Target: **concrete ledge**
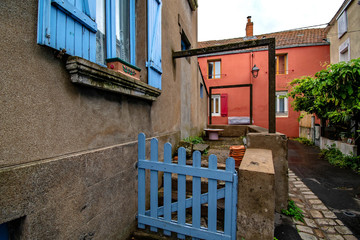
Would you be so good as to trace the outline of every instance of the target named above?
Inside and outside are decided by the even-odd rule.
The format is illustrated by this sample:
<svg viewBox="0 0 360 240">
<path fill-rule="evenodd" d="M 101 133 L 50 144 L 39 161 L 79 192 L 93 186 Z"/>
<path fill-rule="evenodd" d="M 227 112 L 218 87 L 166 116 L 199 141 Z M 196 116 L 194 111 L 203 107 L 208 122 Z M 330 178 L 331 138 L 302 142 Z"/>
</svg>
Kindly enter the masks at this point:
<svg viewBox="0 0 360 240">
<path fill-rule="evenodd" d="M 114 71 L 91 62 L 79 57 L 69 57 L 66 64 L 66 68 L 70 74 L 71 80 L 74 83 L 91 86 L 97 88 L 127 95 L 148 100 L 155 101 L 162 91 L 138 80 L 134 80 L 133 78 L 126 75 L 122 73 Z"/>
<path fill-rule="evenodd" d="M 320 149 L 326 149 L 327 147 L 332 145 L 335 144 L 336 148 L 340 150 L 343 154 L 356 156 L 357 151 L 357 147 L 356 145 L 348 144 L 344 142 L 332 140 L 329 139 L 324 137 L 320 137 Z"/>
<path fill-rule="evenodd" d="M 237 235 L 237 239 L 242 239 L 242 237 L 247 240 L 267 239 L 272 240 L 274 232 L 275 193 L 275 173 L 273 165 L 272 151 L 265 149 L 247 149 L 239 169 L 238 205 Z"/>
</svg>

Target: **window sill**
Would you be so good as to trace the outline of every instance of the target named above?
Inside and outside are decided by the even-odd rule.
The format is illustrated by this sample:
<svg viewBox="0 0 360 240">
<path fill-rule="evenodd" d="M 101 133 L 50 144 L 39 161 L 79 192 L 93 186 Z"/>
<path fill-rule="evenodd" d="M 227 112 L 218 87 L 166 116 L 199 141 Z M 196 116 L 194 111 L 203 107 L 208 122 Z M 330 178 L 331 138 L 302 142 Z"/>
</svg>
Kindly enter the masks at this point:
<svg viewBox="0 0 360 240">
<path fill-rule="evenodd" d="M 66 69 L 69 71 L 71 80 L 74 83 L 90 86 L 101 89 L 127 95 L 152 101 L 155 101 L 162 91 L 138 80 L 135 80 L 128 76 L 122 73 L 114 71 L 79 57 L 72 57 L 72 56 L 68 58 L 66 65 Z"/>
</svg>

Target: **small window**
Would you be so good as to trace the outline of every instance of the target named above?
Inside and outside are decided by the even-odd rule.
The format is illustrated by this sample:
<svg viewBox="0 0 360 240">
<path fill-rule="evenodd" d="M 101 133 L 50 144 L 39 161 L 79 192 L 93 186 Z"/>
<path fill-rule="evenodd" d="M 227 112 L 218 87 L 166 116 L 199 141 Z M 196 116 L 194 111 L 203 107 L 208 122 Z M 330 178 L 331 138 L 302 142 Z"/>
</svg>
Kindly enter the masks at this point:
<svg viewBox="0 0 360 240">
<path fill-rule="evenodd" d="M 280 92 L 276 92 L 276 116 L 288 116 L 288 98 L 286 97 L 287 93 L 286 91 L 278 91 Z"/>
<path fill-rule="evenodd" d="M 341 38 L 347 31 L 348 24 L 347 21 L 347 11 L 345 10 L 340 16 L 337 21 L 338 23 L 338 38 Z"/>
<path fill-rule="evenodd" d="M 211 98 L 211 104 L 212 112 L 212 116 L 220 116 L 220 99 L 221 99 L 220 95 L 212 95 Z"/>
<path fill-rule="evenodd" d="M 203 98 L 203 93 L 204 89 L 202 88 L 204 88 L 202 83 L 200 83 L 200 98 Z"/>
<path fill-rule="evenodd" d="M 350 61 L 350 39 L 347 39 L 346 41 L 339 46 L 339 61 Z"/>
<path fill-rule="evenodd" d="M 219 79 L 221 76 L 221 61 L 219 60 L 211 60 L 213 61 L 208 61 L 208 79 Z"/>
<path fill-rule="evenodd" d="M 181 49 L 182 51 L 187 50 L 189 50 L 191 46 L 190 42 L 187 37 L 185 33 L 184 34 L 184 30 L 181 35 Z"/>
<path fill-rule="evenodd" d="M 276 55 L 276 74 L 287 74 L 287 54 L 282 54 L 280 55 Z"/>
</svg>

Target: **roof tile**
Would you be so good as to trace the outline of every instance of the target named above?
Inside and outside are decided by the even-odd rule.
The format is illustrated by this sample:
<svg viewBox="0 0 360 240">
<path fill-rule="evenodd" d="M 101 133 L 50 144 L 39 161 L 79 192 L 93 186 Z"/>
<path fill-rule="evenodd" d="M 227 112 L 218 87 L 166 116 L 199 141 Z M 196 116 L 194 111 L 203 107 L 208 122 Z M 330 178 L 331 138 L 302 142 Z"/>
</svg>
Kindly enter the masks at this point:
<svg viewBox="0 0 360 240">
<path fill-rule="evenodd" d="M 271 38 L 275 38 L 276 42 L 276 47 L 291 46 L 297 45 L 312 44 L 316 44 L 327 43 L 323 40 L 327 38 L 326 37 L 325 28 L 311 28 L 313 29 L 290 30 L 280 32 L 270 33 L 266 34 L 256 35 L 256 39 Z M 218 40 L 214 40 L 198 42 L 198 48 L 202 48 L 207 47 L 218 45 L 222 45 L 250 40 L 243 37 L 237 38 Z"/>
</svg>

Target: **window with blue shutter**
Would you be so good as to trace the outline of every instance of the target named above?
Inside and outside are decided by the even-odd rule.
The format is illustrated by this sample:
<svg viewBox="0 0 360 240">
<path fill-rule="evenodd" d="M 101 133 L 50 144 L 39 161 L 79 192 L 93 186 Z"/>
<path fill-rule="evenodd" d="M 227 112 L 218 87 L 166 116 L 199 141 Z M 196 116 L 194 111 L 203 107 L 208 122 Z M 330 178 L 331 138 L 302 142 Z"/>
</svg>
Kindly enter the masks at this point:
<svg viewBox="0 0 360 240">
<path fill-rule="evenodd" d="M 96 0 L 39 0 L 38 27 L 38 33 L 37 40 L 38 44 L 45 45 L 64 52 L 67 54 L 81 57 L 94 62 L 96 58 L 96 39 L 97 25 L 95 21 Z"/>
<path fill-rule="evenodd" d="M 148 84 L 161 90 L 161 77 L 162 73 L 161 60 L 161 10 L 162 4 L 161 0 L 147 0 L 148 13 L 148 17 L 147 22 L 148 26 L 148 59 L 147 63 L 148 71 Z"/>
<path fill-rule="evenodd" d="M 102 65 L 106 65 L 106 59 L 118 58 L 135 66 L 135 0 L 39 0 L 38 25 L 38 36 L 37 40 L 38 44 L 45 45 L 66 53 L 73 56 L 78 56 L 91 61 Z"/>
</svg>

